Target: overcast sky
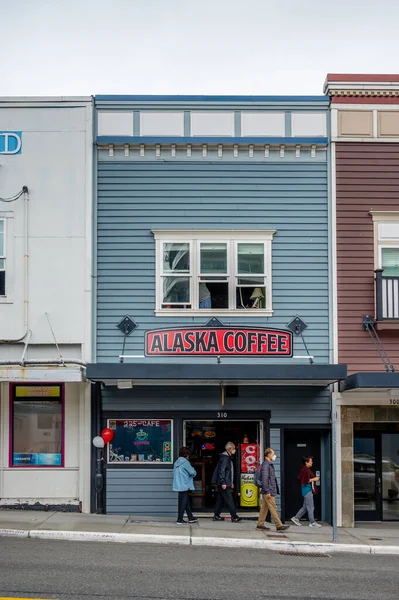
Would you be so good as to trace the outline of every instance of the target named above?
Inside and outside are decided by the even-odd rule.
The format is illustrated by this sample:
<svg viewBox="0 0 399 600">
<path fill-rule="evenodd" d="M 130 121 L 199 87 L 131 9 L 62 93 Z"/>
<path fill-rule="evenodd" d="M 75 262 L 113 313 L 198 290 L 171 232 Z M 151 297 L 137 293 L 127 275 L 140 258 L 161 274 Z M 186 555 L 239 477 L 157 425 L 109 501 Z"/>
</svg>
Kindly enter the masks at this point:
<svg viewBox="0 0 399 600">
<path fill-rule="evenodd" d="M 0 0 L 1 45 L 0 62 L 0 96 L 23 95 L 60 95 L 125 94 L 321 94 L 326 72 L 395 73 L 399 72 L 399 4 L 397 0 L 225 0 Z"/>
</svg>

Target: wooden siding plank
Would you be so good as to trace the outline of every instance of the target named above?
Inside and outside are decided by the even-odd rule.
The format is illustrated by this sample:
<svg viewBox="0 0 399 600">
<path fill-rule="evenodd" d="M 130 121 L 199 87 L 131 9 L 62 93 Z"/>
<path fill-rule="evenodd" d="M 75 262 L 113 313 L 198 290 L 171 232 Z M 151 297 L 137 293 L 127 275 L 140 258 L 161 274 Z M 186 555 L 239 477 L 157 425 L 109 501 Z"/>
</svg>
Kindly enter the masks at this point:
<svg viewBox="0 0 399 600">
<path fill-rule="evenodd" d="M 368 332 L 363 331 L 362 322 L 363 314 L 375 315 L 374 298 L 374 256 L 373 223 L 369 213 L 370 209 L 383 211 L 398 210 L 399 184 L 399 144 L 383 143 L 336 143 L 337 194 L 337 234 L 338 308 L 339 361 L 347 363 L 349 372 L 372 370 L 383 372 L 384 368 Z M 397 333 L 385 331 L 379 334 L 390 359 L 398 368 L 399 358 L 399 348 Z"/>
<path fill-rule="evenodd" d="M 126 312 L 140 319 L 140 332 L 165 324 L 172 326 L 203 322 L 192 317 L 163 319 L 154 316 L 155 300 L 155 258 L 152 228 L 175 227 L 236 229 L 277 229 L 273 245 L 273 317 L 266 320 L 271 325 L 284 327 L 289 319 L 299 313 L 310 325 L 306 335 L 309 349 L 318 362 L 329 362 L 328 327 L 328 301 L 327 210 L 327 168 L 325 162 L 311 163 L 201 163 L 195 162 L 161 163 L 119 162 L 99 161 L 98 166 L 98 230 L 97 251 L 98 273 L 97 360 L 117 360 L 121 349 L 121 338 L 112 319 L 119 320 Z M 143 351 L 143 335 L 136 334 L 129 339 L 129 352 L 140 355 Z M 258 319 L 245 318 L 248 325 L 261 323 Z M 300 354 L 304 354 L 300 340 L 294 340 Z"/>
</svg>

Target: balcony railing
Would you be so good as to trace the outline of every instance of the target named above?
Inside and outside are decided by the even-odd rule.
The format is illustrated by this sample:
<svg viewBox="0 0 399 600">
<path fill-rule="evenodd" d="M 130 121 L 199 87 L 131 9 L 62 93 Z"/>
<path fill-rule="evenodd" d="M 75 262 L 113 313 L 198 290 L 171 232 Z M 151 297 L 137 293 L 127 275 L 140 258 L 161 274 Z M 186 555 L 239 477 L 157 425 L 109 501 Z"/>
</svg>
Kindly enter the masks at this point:
<svg viewBox="0 0 399 600">
<path fill-rule="evenodd" d="M 399 277 L 383 277 L 383 269 L 377 269 L 375 272 L 376 300 L 376 321 L 396 320 L 399 320 Z"/>
</svg>

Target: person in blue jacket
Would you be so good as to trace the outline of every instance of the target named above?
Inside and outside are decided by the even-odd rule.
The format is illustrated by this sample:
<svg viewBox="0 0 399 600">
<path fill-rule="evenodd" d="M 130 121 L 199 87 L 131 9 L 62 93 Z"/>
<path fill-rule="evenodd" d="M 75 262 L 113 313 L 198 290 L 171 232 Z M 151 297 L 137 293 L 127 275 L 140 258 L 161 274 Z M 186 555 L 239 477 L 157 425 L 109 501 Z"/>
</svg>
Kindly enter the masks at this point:
<svg viewBox="0 0 399 600">
<path fill-rule="evenodd" d="M 184 514 L 187 513 L 189 525 L 199 522 L 193 515 L 191 509 L 189 499 L 189 492 L 195 490 L 193 478 L 196 476 L 196 471 L 189 462 L 190 450 L 186 446 L 179 449 L 179 457 L 174 464 L 173 473 L 173 491 L 178 492 L 178 517 L 176 523 L 179 525 L 188 523 L 184 519 Z"/>
</svg>

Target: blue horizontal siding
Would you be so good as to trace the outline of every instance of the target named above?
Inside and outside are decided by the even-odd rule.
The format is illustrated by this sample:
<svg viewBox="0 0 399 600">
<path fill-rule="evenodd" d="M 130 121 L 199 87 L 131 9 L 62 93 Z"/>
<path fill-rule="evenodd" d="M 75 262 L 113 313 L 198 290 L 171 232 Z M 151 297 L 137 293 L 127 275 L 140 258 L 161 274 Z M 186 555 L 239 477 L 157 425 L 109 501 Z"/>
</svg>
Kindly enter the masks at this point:
<svg viewBox="0 0 399 600">
<path fill-rule="evenodd" d="M 171 469 L 120 469 L 107 468 L 106 504 L 107 514 L 128 514 L 134 516 L 160 516 L 167 517 L 176 515 L 177 509 L 177 494 L 172 491 L 173 473 Z"/>
<path fill-rule="evenodd" d="M 239 388 L 239 395 L 234 398 L 226 398 L 225 410 L 239 410 L 254 411 L 254 418 L 259 418 L 259 412 L 271 410 L 271 423 L 296 425 L 300 424 L 309 425 L 317 424 L 330 425 L 330 393 L 328 389 L 301 387 L 246 386 Z M 149 387 L 139 386 L 129 390 L 119 390 L 115 387 L 105 387 L 102 391 L 102 407 L 104 412 L 120 411 L 124 414 L 148 410 L 149 418 L 152 411 L 184 411 L 188 417 L 191 411 L 209 411 L 211 415 L 220 410 L 221 396 L 220 388 L 216 386 L 177 386 L 153 386 Z"/>
<path fill-rule="evenodd" d="M 136 319 L 139 328 L 127 339 L 127 353 L 143 354 L 144 330 L 164 326 L 179 326 L 204 322 L 204 318 L 180 317 L 155 317 L 155 244 L 151 230 L 164 228 L 243 229 L 275 229 L 272 264 L 273 272 L 273 317 L 260 319 L 248 317 L 219 317 L 227 324 L 267 324 L 282 327 L 297 313 L 310 325 L 305 334 L 309 350 L 318 362 L 328 362 L 329 355 L 328 328 L 328 240 L 327 167 L 325 162 L 248 164 L 244 163 L 165 163 L 98 162 L 97 291 L 97 361 L 117 361 L 122 347 L 122 336 L 114 325 L 127 313 Z M 301 340 L 295 338 L 294 353 L 304 355 L 304 349 Z"/>
</svg>

